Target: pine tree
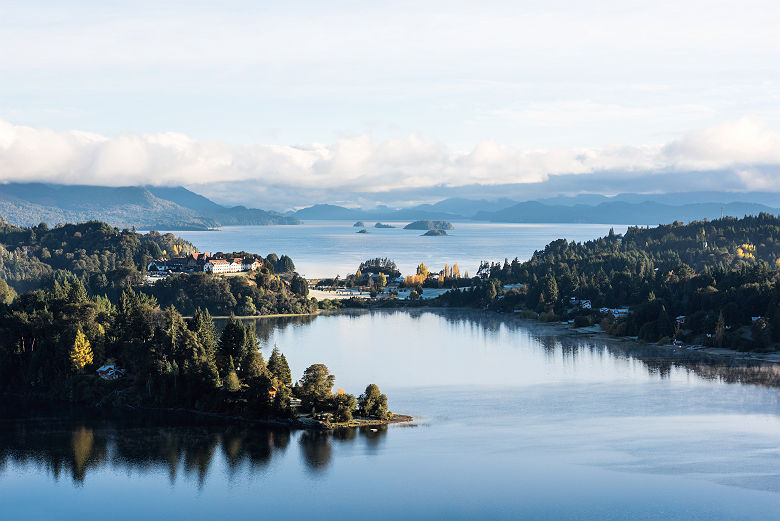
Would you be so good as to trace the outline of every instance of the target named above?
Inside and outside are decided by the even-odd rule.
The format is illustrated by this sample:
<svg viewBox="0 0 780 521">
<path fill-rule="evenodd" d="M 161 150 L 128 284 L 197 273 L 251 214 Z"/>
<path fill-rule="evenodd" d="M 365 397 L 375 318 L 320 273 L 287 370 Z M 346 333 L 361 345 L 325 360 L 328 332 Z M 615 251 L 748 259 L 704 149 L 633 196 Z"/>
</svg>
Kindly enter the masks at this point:
<svg viewBox="0 0 780 521">
<path fill-rule="evenodd" d="M 92 363 L 93 359 L 93 352 L 90 343 L 80 328 L 76 334 L 75 340 L 69 354 L 72 365 L 77 372 L 82 372 L 85 366 Z"/>
<path fill-rule="evenodd" d="M 286 359 L 285 355 L 280 352 L 277 346 L 274 346 L 274 348 L 268 362 L 268 369 L 272 376 L 276 378 L 281 383 L 284 385 L 291 385 L 292 381 L 290 368 Z"/>
<path fill-rule="evenodd" d="M 716 326 L 714 338 L 715 344 L 718 347 L 722 347 L 724 343 L 725 337 L 725 319 L 722 310 L 719 314 Z"/>
<path fill-rule="evenodd" d="M 227 390 L 231 392 L 237 392 L 240 388 L 240 383 L 234 367 L 233 360 L 230 356 L 227 368 L 227 373 L 224 385 Z"/>
<path fill-rule="evenodd" d="M 219 347 L 222 363 L 230 357 L 240 365 L 246 353 L 246 330 L 241 322 L 235 316 L 231 314 L 231 316 L 222 332 L 220 339 Z"/>
<path fill-rule="evenodd" d="M 250 351 L 245 358 L 242 367 L 242 378 L 256 378 L 268 374 L 268 370 L 261 353 L 256 349 Z"/>
</svg>

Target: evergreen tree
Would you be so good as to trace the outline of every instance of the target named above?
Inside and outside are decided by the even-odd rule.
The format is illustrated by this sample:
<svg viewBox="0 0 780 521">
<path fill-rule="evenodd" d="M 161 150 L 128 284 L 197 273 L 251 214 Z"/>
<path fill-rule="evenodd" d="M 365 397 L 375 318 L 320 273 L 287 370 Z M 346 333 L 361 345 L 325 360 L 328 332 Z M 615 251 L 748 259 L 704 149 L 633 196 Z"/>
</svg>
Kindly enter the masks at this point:
<svg viewBox="0 0 780 521">
<path fill-rule="evenodd" d="M 220 336 L 219 348 L 219 352 L 223 360 L 230 358 L 235 361 L 240 365 L 246 353 L 246 331 L 243 325 L 232 313 Z"/>
<path fill-rule="evenodd" d="M 232 392 L 236 392 L 240 390 L 240 383 L 237 375 L 235 369 L 232 357 L 228 358 L 227 372 L 225 380 L 224 386 L 228 391 Z"/>
<path fill-rule="evenodd" d="M 291 372 L 287 361 L 285 355 L 281 353 L 277 346 L 274 346 L 274 348 L 268 362 L 268 369 L 273 377 L 275 377 L 282 385 L 291 385 L 292 381 Z"/>
<path fill-rule="evenodd" d="M 257 349 L 249 351 L 249 352 L 246 356 L 242 365 L 242 378 L 256 378 L 262 376 L 268 376 L 268 370 L 261 354 Z"/>
<path fill-rule="evenodd" d="M 715 330 L 714 340 L 716 347 L 722 347 L 724 343 L 725 337 L 725 321 L 723 311 L 720 311 L 717 322 Z"/>
<path fill-rule="evenodd" d="M 208 310 L 198 307 L 188 325 L 191 330 L 196 333 L 198 340 L 208 356 L 214 359 L 217 349 L 217 333 L 215 324 Z"/>
<path fill-rule="evenodd" d="M 293 413 L 291 406 L 291 390 L 286 386 L 283 385 L 278 387 L 273 400 L 273 409 L 279 414 L 284 417 L 290 417 Z"/>
<path fill-rule="evenodd" d="M 347 422 L 352 421 L 354 412 L 356 408 L 357 401 L 353 394 L 340 393 L 336 396 L 335 401 L 336 409 L 334 415 L 334 420 L 338 422 Z"/>
</svg>

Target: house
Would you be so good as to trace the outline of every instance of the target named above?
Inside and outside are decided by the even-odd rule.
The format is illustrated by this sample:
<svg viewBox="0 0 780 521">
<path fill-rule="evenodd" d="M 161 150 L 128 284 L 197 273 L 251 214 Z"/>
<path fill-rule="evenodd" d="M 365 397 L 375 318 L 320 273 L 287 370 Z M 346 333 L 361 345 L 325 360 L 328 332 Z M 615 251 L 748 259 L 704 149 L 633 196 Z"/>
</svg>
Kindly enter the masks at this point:
<svg viewBox="0 0 780 521">
<path fill-rule="evenodd" d="M 160 275 L 167 274 L 171 269 L 166 260 L 160 260 L 156 259 L 147 264 L 147 270 L 150 275 Z"/>
<path fill-rule="evenodd" d="M 676 324 L 682 327 L 684 324 L 687 317 L 684 315 L 680 315 L 675 318 Z"/>
<path fill-rule="evenodd" d="M 184 257 L 178 257 L 167 260 L 155 259 L 146 266 L 150 276 L 163 275 L 174 273 L 189 273 L 200 271 L 217 274 L 224 273 L 234 273 L 252 271 L 259 269 L 263 266 L 262 261 L 256 258 L 235 258 L 225 259 L 213 257 L 211 253 L 196 252 Z"/>
<path fill-rule="evenodd" d="M 590 300 L 581 299 L 577 299 L 574 297 L 570 297 L 570 305 L 577 307 L 581 309 L 588 309 L 588 310 L 592 309 L 592 304 Z"/>
<path fill-rule="evenodd" d="M 112 364 L 106 364 L 97 369 L 97 373 L 101 379 L 108 380 L 116 380 L 120 378 L 125 375 L 126 371 L 122 369 L 118 368 Z"/>
<path fill-rule="evenodd" d="M 602 307 L 599 311 L 603 314 L 607 315 L 611 315 L 615 318 L 623 318 L 627 316 L 629 312 L 629 308 L 612 308 Z"/>
<path fill-rule="evenodd" d="M 229 273 L 231 270 L 230 264 L 227 260 L 223 259 L 211 259 L 204 264 L 203 271 L 209 273 L 217 274 L 222 273 Z"/>
<path fill-rule="evenodd" d="M 245 258 L 242 262 L 242 271 L 255 271 L 260 269 L 264 264 L 255 258 Z"/>
</svg>

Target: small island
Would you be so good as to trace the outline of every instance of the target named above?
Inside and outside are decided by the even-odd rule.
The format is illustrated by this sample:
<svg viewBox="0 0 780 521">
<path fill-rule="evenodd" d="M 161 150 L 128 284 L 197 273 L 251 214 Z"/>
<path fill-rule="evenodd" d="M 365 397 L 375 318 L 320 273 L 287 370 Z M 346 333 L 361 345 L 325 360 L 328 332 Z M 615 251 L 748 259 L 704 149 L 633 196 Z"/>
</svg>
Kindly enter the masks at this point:
<svg viewBox="0 0 780 521">
<path fill-rule="evenodd" d="M 363 221 L 358 221 L 352 225 L 354 226 L 352 227 L 365 228 L 366 225 L 365 224 Z"/>
<path fill-rule="evenodd" d="M 364 234 L 370 233 L 364 228 L 360 230 L 355 233 Z"/>
<path fill-rule="evenodd" d="M 390 229 L 395 228 L 395 226 L 387 224 L 381 223 L 382 222 L 378 222 L 375 224 L 375 228 L 384 229 Z"/>
<path fill-rule="evenodd" d="M 442 220 L 420 220 L 411 223 L 404 227 L 404 229 L 415 230 L 451 230 L 455 228 L 450 222 Z"/>
<path fill-rule="evenodd" d="M 430 230 L 420 236 L 446 236 L 448 235 L 445 230 L 435 229 L 434 230 Z"/>
</svg>

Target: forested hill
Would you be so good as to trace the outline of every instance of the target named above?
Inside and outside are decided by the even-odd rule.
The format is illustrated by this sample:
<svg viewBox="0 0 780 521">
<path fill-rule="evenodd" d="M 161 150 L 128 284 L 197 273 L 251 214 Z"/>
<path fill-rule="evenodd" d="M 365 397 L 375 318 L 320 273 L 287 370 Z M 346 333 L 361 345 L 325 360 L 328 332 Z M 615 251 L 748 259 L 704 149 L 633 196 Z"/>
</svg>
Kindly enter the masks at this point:
<svg viewBox="0 0 780 521">
<path fill-rule="evenodd" d="M 98 220 L 123 228 L 182 230 L 193 229 L 206 229 L 221 225 L 244 225 L 299 224 L 298 218 L 264 210 L 241 207 L 224 207 L 182 187 L 152 187 L 130 186 L 126 187 L 72 186 L 37 183 L 9 183 L 0 185 L 0 214 L 8 221 L 19 226 L 32 226 L 44 221 L 50 225 L 59 223 Z"/>
<path fill-rule="evenodd" d="M 725 218 L 707 222 L 678 223 L 652 228 L 632 227 L 622 236 L 612 233 L 604 237 L 583 243 L 556 240 L 524 262 L 483 263 L 478 273 L 482 281 L 471 291 L 450 293 L 441 300 L 443 304 L 491 306 L 506 311 L 524 309 L 553 320 L 579 317 L 584 324 L 602 320 L 606 314 L 597 311 L 600 307 L 631 308 L 629 314 L 605 325 L 607 331 L 651 341 L 675 339 L 745 349 L 764 349 L 780 340 L 780 217 L 760 213 L 756 217 Z M 503 293 L 502 284 L 521 283 L 522 287 Z M 588 300 L 589 309 L 582 308 L 576 301 Z M 685 317 L 676 322 L 674 317 Z"/>
<path fill-rule="evenodd" d="M 172 234 L 160 234 L 156 232 L 141 234 L 128 230 L 120 230 L 105 223 L 94 221 L 78 224 L 68 224 L 51 228 L 44 224 L 26 228 L 18 227 L 0 219 L 0 277 L 19 292 L 39 288 L 58 276 L 64 276 L 71 273 L 84 280 L 86 287 L 96 293 L 103 293 L 115 286 L 120 287 L 139 282 L 145 265 L 152 259 L 166 255 L 185 254 L 195 251 L 195 247 L 190 243 Z"/>
</svg>

